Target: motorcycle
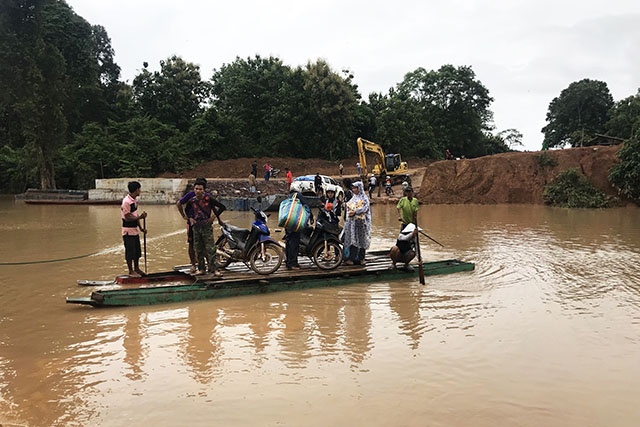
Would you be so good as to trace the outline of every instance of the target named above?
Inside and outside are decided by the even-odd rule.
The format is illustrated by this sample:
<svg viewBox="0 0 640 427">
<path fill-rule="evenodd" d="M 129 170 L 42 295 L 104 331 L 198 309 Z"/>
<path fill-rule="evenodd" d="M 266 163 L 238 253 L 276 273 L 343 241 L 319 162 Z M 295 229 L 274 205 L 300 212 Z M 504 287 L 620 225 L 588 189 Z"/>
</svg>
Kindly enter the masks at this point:
<svg viewBox="0 0 640 427">
<path fill-rule="evenodd" d="M 258 274 L 266 275 L 275 272 L 282 264 L 284 257 L 284 250 L 278 242 L 268 236 L 269 230 L 266 224 L 267 215 L 259 209 L 250 208 L 255 212 L 256 219 L 261 218 L 264 223 L 261 228 L 253 224 L 250 230 L 237 227 L 227 223 L 221 225 L 222 233 L 216 242 L 217 250 L 214 262 L 218 268 L 225 268 L 232 262 L 242 262 Z"/>
<path fill-rule="evenodd" d="M 338 226 L 327 221 L 323 221 L 319 217 L 315 224 L 315 227 L 305 227 L 301 232 L 299 255 L 308 256 L 320 269 L 327 270 L 335 269 L 341 264 L 343 256 L 343 252 L 339 236 L 340 230 Z"/>
</svg>

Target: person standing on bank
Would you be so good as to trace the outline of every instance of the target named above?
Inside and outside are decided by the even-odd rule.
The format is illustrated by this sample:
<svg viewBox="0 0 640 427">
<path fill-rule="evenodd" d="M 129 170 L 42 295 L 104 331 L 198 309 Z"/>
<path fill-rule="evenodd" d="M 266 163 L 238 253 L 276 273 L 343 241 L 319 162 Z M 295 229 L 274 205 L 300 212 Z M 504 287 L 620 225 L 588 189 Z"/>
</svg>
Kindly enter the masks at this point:
<svg viewBox="0 0 640 427">
<path fill-rule="evenodd" d="M 407 186 L 404 191 L 404 195 L 398 202 L 396 208 L 397 208 L 398 220 L 401 224 L 401 231 L 409 224 L 413 223 L 414 224 L 416 223 L 417 215 L 419 208 L 419 204 L 418 200 L 414 196 L 412 186 Z"/>
<path fill-rule="evenodd" d="M 138 213 L 138 204 L 137 199 L 141 192 L 141 184 L 137 181 L 132 181 L 128 183 L 128 194 L 123 199 L 121 206 L 122 233 L 125 250 L 125 258 L 128 268 L 128 275 L 134 277 L 139 277 L 145 275 L 139 266 L 139 260 L 142 255 L 138 230 L 143 233 L 148 233 L 139 220 L 147 217 L 147 212 Z"/>
<path fill-rule="evenodd" d="M 286 177 L 287 188 L 287 192 L 291 191 L 290 190 L 291 185 L 293 181 L 293 178 L 292 173 L 288 167 L 285 168 L 286 173 L 285 177 Z"/>
<path fill-rule="evenodd" d="M 377 181 L 375 175 L 372 173 L 369 179 L 369 190 L 368 188 L 369 193 L 369 197 L 371 200 L 373 192 L 376 186 Z"/>
<path fill-rule="evenodd" d="M 226 208 L 223 204 L 213 198 L 210 194 L 205 191 L 206 181 L 203 177 L 195 180 L 194 189 L 195 196 L 188 202 L 189 208 L 184 210 L 189 216 L 185 216 L 188 220 L 192 228 L 194 245 L 198 263 L 196 275 L 206 274 L 205 257 L 208 263 L 209 272 L 219 277 L 223 275 L 215 267 L 214 259 L 217 249 L 214 242 L 212 223 L 215 217 L 222 226 L 223 223 L 219 216 Z"/>
<path fill-rule="evenodd" d="M 322 177 L 320 176 L 319 172 L 317 172 L 314 178 L 314 188 L 316 195 L 320 197 L 321 196 L 323 195 L 322 181 Z"/>
<path fill-rule="evenodd" d="M 370 204 L 365 192 L 363 182 L 357 181 L 352 184 L 353 197 L 346 203 L 346 214 L 344 226 L 344 243 L 346 259 L 345 264 L 350 265 L 359 265 L 364 263 L 365 251 L 369 248 L 371 240 L 371 221 Z"/>
</svg>

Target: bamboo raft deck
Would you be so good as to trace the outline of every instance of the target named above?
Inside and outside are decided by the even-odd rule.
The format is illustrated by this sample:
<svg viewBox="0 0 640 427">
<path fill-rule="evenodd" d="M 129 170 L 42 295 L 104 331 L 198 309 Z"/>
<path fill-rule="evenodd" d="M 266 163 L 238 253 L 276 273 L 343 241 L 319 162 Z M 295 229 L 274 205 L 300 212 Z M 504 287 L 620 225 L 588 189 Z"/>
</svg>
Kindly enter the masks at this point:
<svg viewBox="0 0 640 427">
<path fill-rule="evenodd" d="M 90 297 L 66 297 L 66 303 L 88 305 L 96 307 L 144 305 L 229 297 L 325 286 L 324 287 L 384 280 L 414 280 L 418 275 L 417 265 L 413 264 L 414 270 L 394 269 L 386 251 L 368 253 L 364 265 L 347 266 L 342 265 L 334 270 L 320 270 L 305 257 L 300 257 L 301 270 L 288 270 L 283 267 L 273 274 L 260 276 L 241 263 L 231 264 L 224 272 L 224 277 L 216 277 L 212 275 L 192 276 L 179 267 L 177 271 L 148 275 L 129 283 L 125 280 L 105 282 L 97 281 L 78 281 L 78 284 L 88 286 L 108 286 L 108 289 L 100 289 L 91 293 Z M 425 276 L 439 275 L 472 270 L 476 267 L 473 263 L 453 259 L 422 263 Z M 139 285 L 136 287 L 126 286 L 129 284 Z"/>
</svg>

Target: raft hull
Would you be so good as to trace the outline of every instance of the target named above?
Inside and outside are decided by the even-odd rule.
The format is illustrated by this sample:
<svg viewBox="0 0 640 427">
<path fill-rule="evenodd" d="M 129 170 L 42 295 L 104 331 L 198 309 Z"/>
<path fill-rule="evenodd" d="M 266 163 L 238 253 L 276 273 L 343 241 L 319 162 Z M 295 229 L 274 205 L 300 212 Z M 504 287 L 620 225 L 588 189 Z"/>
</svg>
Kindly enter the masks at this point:
<svg viewBox="0 0 640 427">
<path fill-rule="evenodd" d="M 228 278 L 216 279 L 206 277 L 195 283 L 179 285 L 100 290 L 92 292 L 91 297 L 66 297 L 66 303 L 88 305 L 96 307 L 119 306 L 137 306 L 231 297 L 283 291 L 361 283 L 385 280 L 412 280 L 418 276 L 418 268 L 411 271 L 391 268 L 390 260 L 386 262 L 368 262 L 366 266 L 342 266 L 335 270 L 302 269 L 268 276 L 244 275 L 232 275 Z M 425 277 L 474 270 L 475 264 L 455 259 L 423 263 Z"/>
</svg>

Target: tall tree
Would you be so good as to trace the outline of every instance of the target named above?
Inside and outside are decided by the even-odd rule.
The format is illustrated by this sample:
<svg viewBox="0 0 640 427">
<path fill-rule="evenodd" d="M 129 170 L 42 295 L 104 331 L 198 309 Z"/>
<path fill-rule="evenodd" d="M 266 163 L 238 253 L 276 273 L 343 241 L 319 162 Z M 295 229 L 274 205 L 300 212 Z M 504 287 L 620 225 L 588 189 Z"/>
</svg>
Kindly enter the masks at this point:
<svg viewBox="0 0 640 427">
<path fill-rule="evenodd" d="M 178 56 L 174 56 L 160 62 L 160 71 L 150 72 L 145 65 L 144 70 L 133 79 L 133 92 L 135 101 L 143 113 L 155 118 L 161 122 L 174 126 L 181 131 L 186 132 L 198 115 L 202 113 L 210 97 L 211 88 L 209 83 L 202 80 L 198 66 L 192 63 L 188 63 Z"/>
<path fill-rule="evenodd" d="M 233 149 L 237 156 L 261 156 L 282 154 L 281 150 L 288 145 L 295 153 L 297 141 L 291 131 L 295 123 L 299 123 L 306 114 L 307 107 L 304 98 L 302 73 L 284 65 L 280 59 L 273 57 L 263 58 L 258 55 L 253 58 L 242 59 L 238 58 L 232 63 L 223 65 L 219 70 L 214 70 L 212 79 L 214 99 L 212 106 L 219 112 L 221 124 L 228 130 L 226 142 Z"/>
<path fill-rule="evenodd" d="M 544 134 L 543 149 L 558 147 L 563 147 L 568 144 L 574 147 L 583 146 L 597 133 L 604 133 L 606 124 L 609 118 L 609 112 L 613 104 L 613 99 L 605 82 L 587 79 L 572 83 L 555 98 L 550 103 L 546 117 L 548 124 L 541 129 Z"/>
<path fill-rule="evenodd" d="M 640 135 L 640 89 L 636 94 L 617 102 L 610 111 L 610 119 L 606 126 L 607 134 L 616 137 L 627 139 Z"/>
<path fill-rule="evenodd" d="M 77 15 L 64 1 L 48 0 L 5 0 L 0 3 L 0 95 L 0 114 L 3 118 L 0 130 L 3 144 L 22 151 L 28 158 L 20 167 L 35 168 L 38 174 L 40 188 L 56 188 L 54 161 L 61 147 L 69 142 L 71 133 L 79 131 L 87 120 L 98 120 L 104 117 L 107 104 L 104 100 L 100 79 L 102 74 L 98 56 L 99 52 L 105 53 L 103 65 L 107 63 L 110 50 L 110 45 L 103 27 L 94 27 Z M 111 75 L 118 74 L 117 66 L 111 61 Z M 101 33 L 99 38 L 94 30 Z M 97 44 L 98 37 L 102 43 Z"/>
<path fill-rule="evenodd" d="M 471 67 L 446 65 L 435 71 L 428 71 L 423 68 L 419 68 L 405 75 L 404 80 L 389 92 L 388 115 L 397 123 L 391 126 L 382 119 L 379 125 L 381 131 L 387 127 L 398 133 L 400 128 L 405 128 L 402 144 L 407 147 L 407 154 L 434 157 L 440 157 L 445 148 L 449 148 L 453 154 L 458 156 L 475 157 L 485 154 L 485 132 L 491 129 L 492 113 L 489 108 L 493 99 L 482 83 L 478 81 Z M 393 137 L 389 132 L 386 137 Z"/>
<path fill-rule="evenodd" d="M 307 94 L 312 111 L 322 125 L 323 130 L 322 134 L 326 139 L 323 144 L 326 148 L 328 159 L 345 156 L 348 152 L 353 150 L 353 112 L 359 95 L 352 83 L 353 76 L 346 70 L 346 79 L 334 72 L 325 60 L 318 60 L 314 63 L 309 62 L 306 67 L 304 89 Z"/>
</svg>

